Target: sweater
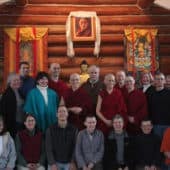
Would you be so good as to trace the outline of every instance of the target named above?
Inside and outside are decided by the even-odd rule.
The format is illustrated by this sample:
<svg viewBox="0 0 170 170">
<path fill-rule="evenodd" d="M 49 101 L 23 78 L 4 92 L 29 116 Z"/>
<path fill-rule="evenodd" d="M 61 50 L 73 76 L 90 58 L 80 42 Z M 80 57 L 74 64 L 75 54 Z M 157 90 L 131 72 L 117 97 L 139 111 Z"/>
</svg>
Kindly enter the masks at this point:
<svg viewBox="0 0 170 170">
<path fill-rule="evenodd" d="M 2 136 L 3 140 L 2 138 L 3 142 L 3 151 L 1 155 L 0 156 L 0 169 L 4 169 L 8 168 L 13 169 L 15 166 L 16 156 L 15 145 L 13 140 L 9 133 L 8 132 L 6 133 Z"/>
<path fill-rule="evenodd" d="M 76 146 L 76 150 L 75 154 L 78 167 L 81 168 L 82 168 L 90 163 L 92 163 L 96 164 L 101 162 L 103 157 L 104 151 L 104 137 L 102 132 L 98 130 L 96 130 L 91 134 L 91 138 L 90 135 L 85 128 L 84 130 L 80 131 L 77 138 Z"/>
<path fill-rule="evenodd" d="M 17 134 L 15 141 L 16 142 L 17 160 L 18 164 L 22 166 L 26 167 L 28 163 L 39 163 L 42 165 L 44 165 L 45 161 L 45 151 L 44 140 L 41 132 L 34 129 L 33 131 L 23 130 Z"/>
<path fill-rule="evenodd" d="M 146 166 L 156 165 L 160 165 L 161 156 L 160 151 L 160 140 L 158 136 L 154 134 L 150 133 L 152 134 L 142 134 L 138 136 L 135 138 L 134 147 L 134 152 L 135 150 L 134 156 L 136 166 L 137 165 Z"/>
<path fill-rule="evenodd" d="M 70 124 L 66 124 L 68 125 L 64 128 L 59 127 L 58 123 L 56 123 L 46 130 L 46 148 L 47 158 L 49 165 L 55 164 L 57 162 L 64 163 L 68 163 L 72 161 L 74 153 L 75 144 L 77 133 L 77 129 L 73 126 Z"/>
<path fill-rule="evenodd" d="M 150 114 L 152 115 L 150 115 L 154 125 L 170 125 L 170 90 L 164 89 L 160 91 L 154 91 L 151 97 L 149 102 L 150 106 Z"/>
<path fill-rule="evenodd" d="M 107 139 L 106 138 L 105 148 L 105 152 L 104 161 L 106 169 L 106 170 L 110 170 L 116 168 L 123 168 L 126 166 L 131 167 L 133 162 L 132 163 L 133 157 L 133 147 L 132 138 L 128 137 L 127 133 L 125 132 L 124 132 L 121 134 L 117 134 L 113 131 L 111 131 Z M 123 144 L 123 148 L 122 146 Z"/>
<path fill-rule="evenodd" d="M 28 164 L 29 163 L 38 163 L 40 158 L 41 153 L 42 137 L 42 133 L 40 132 L 35 133 L 34 135 L 30 135 L 28 131 L 29 130 L 24 130 L 20 132 L 19 133 L 19 137 L 22 145 L 21 149 L 21 153 L 22 153 L 24 157 Z"/>
</svg>

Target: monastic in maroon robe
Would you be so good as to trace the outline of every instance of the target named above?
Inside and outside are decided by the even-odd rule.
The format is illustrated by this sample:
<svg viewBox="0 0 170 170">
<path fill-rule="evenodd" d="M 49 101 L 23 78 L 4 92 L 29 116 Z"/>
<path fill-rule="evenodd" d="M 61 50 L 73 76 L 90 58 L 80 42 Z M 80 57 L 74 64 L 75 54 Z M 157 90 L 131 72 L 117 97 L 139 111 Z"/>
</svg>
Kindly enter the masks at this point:
<svg viewBox="0 0 170 170">
<path fill-rule="evenodd" d="M 52 80 L 49 80 L 49 85 L 48 83 L 49 87 L 49 88 L 53 89 L 58 95 L 60 100 L 61 98 L 61 96 L 65 96 L 66 94 L 67 89 L 68 91 L 68 86 L 67 85 L 64 81 L 60 80 L 59 80 L 56 82 Z"/>
<path fill-rule="evenodd" d="M 124 102 L 123 95 L 122 97 L 121 91 L 115 88 L 114 88 L 112 92 L 112 93 L 109 94 L 106 90 L 102 90 L 99 95 L 101 96 L 102 100 L 101 109 L 100 111 L 105 118 L 109 120 L 113 120 L 112 119 L 115 114 L 119 114 L 122 115 L 125 120 L 127 119 L 126 113 L 127 111 L 126 106 Z M 98 123 L 98 127 L 106 136 L 111 129 L 101 120 L 99 120 Z"/>
<path fill-rule="evenodd" d="M 85 116 L 89 114 L 90 116 L 92 113 L 92 102 L 86 91 L 82 88 L 81 87 L 74 91 L 70 88 L 68 89 L 65 97 L 64 98 L 65 104 L 67 108 L 74 107 L 80 107 L 82 108 L 82 112 L 79 114 L 75 114 L 70 111 L 69 112 L 69 122 L 76 126 L 79 130 L 80 130 L 84 128 L 84 122 Z"/>
<path fill-rule="evenodd" d="M 135 124 L 134 122 L 133 124 L 128 122 L 127 126 L 127 130 L 129 134 L 134 135 L 139 134 L 140 132 L 140 124 L 142 120 L 146 117 L 148 113 L 147 108 L 147 102 L 145 94 L 140 90 L 136 89 L 127 94 L 126 100 L 127 112 L 128 116 L 133 116 L 135 120 Z"/>
<path fill-rule="evenodd" d="M 125 102 L 126 102 L 125 99 L 126 101 L 126 97 L 128 93 L 127 88 L 126 89 L 125 84 L 123 87 L 119 87 L 118 83 L 117 85 L 116 83 L 115 88 L 116 88 L 120 90 L 121 92 Z"/>
</svg>

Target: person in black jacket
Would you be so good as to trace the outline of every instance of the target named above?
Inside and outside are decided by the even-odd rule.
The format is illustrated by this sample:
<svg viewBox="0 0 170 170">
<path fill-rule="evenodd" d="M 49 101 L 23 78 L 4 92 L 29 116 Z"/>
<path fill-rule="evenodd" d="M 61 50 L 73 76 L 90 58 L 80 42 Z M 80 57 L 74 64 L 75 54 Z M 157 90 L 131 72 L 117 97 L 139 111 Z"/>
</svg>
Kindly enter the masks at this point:
<svg viewBox="0 0 170 170">
<path fill-rule="evenodd" d="M 136 170 L 146 170 L 144 169 L 151 170 L 158 170 L 158 168 L 160 164 L 161 158 L 160 149 L 160 145 L 161 141 L 158 136 L 154 134 L 151 132 L 153 127 L 151 120 L 147 119 L 146 119 L 141 122 L 141 124 L 142 134 L 136 136 L 134 143 L 134 156 L 136 168 Z"/>
<path fill-rule="evenodd" d="M 106 138 L 105 148 L 104 167 L 105 170 L 131 170 L 133 167 L 133 155 L 132 138 L 128 137 L 128 135 L 124 129 L 124 121 L 122 116 L 118 114 L 116 114 L 113 118 L 113 129 L 110 133 L 107 139 Z"/>
<path fill-rule="evenodd" d="M 19 93 L 19 89 L 21 84 L 20 77 L 15 73 L 11 73 L 8 75 L 7 82 L 7 87 L 2 96 L 0 103 L 0 114 L 2 114 L 5 120 L 5 123 L 7 127 L 7 129 L 10 133 L 12 137 L 16 137 L 15 136 L 17 132 L 18 131 L 23 129 L 24 125 L 23 125 L 25 114 L 23 110 L 23 107 L 24 101 L 20 95 Z"/>
<path fill-rule="evenodd" d="M 68 170 L 71 168 L 70 166 L 74 165 L 74 152 L 76 140 L 77 135 L 78 131 L 75 127 L 68 123 L 67 118 L 68 120 L 68 112 L 66 107 L 64 106 L 59 106 L 57 114 L 58 118 L 58 122 L 48 128 L 46 132 L 46 151 L 49 168 L 51 170 Z"/>
</svg>

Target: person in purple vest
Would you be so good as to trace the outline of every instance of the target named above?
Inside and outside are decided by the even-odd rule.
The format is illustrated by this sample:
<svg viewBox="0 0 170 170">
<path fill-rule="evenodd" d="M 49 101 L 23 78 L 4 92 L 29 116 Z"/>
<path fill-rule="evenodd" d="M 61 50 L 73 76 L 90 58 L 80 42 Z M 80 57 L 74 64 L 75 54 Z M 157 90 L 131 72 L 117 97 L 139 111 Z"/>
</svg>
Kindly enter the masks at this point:
<svg viewBox="0 0 170 170">
<path fill-rule="evenodd" d="M 17 169 L 20 170 L 45 170 L 44 166 L 45 162 L 45 146 L 43 136 L 41 132 L 36 128 L 36 121 L 34 116 L 30 114 L 27 114 L 24 122 L 26 128 L 18 133 L 16 137 L 16 142 L 17 160 Z"/>
</svg>

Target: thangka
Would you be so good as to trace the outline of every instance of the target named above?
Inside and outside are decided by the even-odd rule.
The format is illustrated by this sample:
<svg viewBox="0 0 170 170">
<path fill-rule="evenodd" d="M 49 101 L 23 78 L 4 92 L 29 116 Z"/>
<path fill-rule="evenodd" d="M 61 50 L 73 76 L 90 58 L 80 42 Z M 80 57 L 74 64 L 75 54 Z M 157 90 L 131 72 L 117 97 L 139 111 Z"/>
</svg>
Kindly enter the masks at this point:
<svg viewBox="0 0 170 170">
<path fill-rule="evenodd" d="M 129 29 L 125 29 L 125 40 L 126 52 L 127 64 L 127 71 L 132 73 L 135 74 L 139 72 L 143 72 L 145 71 L 154 73 L 159 67 L 158 56 L 158 51 L 156 38 L 157 34 L 157 29 L 137 29 L 131 28 Z"/>
</svg>

